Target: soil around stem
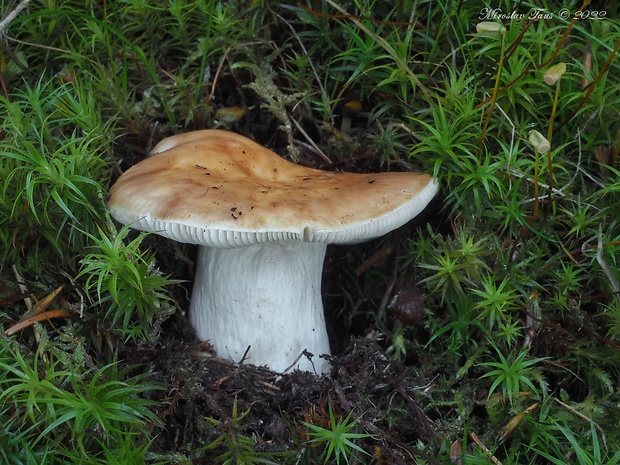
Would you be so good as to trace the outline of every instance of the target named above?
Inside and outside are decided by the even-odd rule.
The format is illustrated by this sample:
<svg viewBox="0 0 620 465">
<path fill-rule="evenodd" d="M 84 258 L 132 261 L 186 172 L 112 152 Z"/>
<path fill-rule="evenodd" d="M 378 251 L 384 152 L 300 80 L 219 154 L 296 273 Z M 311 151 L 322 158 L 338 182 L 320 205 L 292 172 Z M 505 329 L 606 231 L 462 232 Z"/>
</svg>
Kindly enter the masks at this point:
<svg viewBox="0 0 620 465">
<path fill-rule="evenodd" d="M 307 434 L 303 422 L 329 427 L 329 404 L 338 419 L 351 414 L 351 420 L 359 418 L 356 429 L 372 435 L 363 440 L 362 447 L 370 453 L 380 454 L 388 463 L 405 463 L 420 452 L 408 446 L 417 438 L 433 441 L 438 440 L 433 422 L 418 403 L 413 392 L 426 382 L 412 374 L 405 365 L 386 356 L 381 345 L 382 335 L 375 331 L 364 337 L 353 338 L 342 355 L 329 357 L 332 367 L 331 376 L 319 376 L 302 371 L 280 374 L 247 363 L 236 363 L 216 357 L 207 343 L 195 342 L 186 343 L 179 339 L 160 340 L 158 349 L 135 349 L 125 354 L 127 363 L 138 365 L 164 386 L 163 390 L 153 393 L 153 400 L 158 403 L 157 414 L 163 423 L 160 430 L 154 431 L 156 438 L 154 451 L 167 454 L 194 451 L 211 443 L 218 437 L 218 430 L 209 419 L 216 420 L 223 429 L 227 426 L 236 402 L 238 417 L 248 410 L 241 423 L 243 435 L 256 439 L 257 452 L 276 452 L 289 450 L 295 441 Z"/>
</svg>

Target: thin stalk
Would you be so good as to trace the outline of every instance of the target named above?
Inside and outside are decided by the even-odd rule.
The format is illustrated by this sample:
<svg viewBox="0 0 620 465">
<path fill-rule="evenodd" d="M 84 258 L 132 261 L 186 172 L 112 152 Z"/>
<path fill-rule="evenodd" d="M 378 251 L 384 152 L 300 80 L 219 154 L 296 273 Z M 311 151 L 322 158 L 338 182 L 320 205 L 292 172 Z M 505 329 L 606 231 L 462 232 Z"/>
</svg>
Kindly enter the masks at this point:
<svg viewBox="0 0 620 465">
<path fill-rule="evenodd" d="M 539 187 L 538 183 L 539 175 L 539 151 L 535 148 L 534 183 L 534 208 L 531 216 L 527 223 L 521 230 L 518 236 L 515 240 L 511 249 L 509 256 L 509 260 L 512 261 L 512 259 L 515 255 L 516 248 L 527 231 L 537 218 L 538 216 L 540 199 L 539 198 Z"/>
<path fill-rule="evenodd" d="M 486 134 L 490 120 L 495 104 L 498 94 L 505 53 L 505 44 L 506 32 L 505 28 L 502 32 L 501 53 L 496 76 L 496 80 L 492 97 L 490 103 L 489 109 L 483 126 L 482 131 L 481 137 L 479 145 L 479 154 L 482 155 L 483 147 Z"/>
<path fill-rule="evenodd" d="M 553 127 L 554 120 L 557 109 L 559 97 L 560 89 L 560 85 L 561 79 L 558 79 L 556 83 L 556 88 L 552 110 L 552 112 L 549 123 L 547 138 L 550 143 L 552 141 Z M 548 164 L 549 174 L 548 200 L 549 204 L 552 202 L 553 180 L 552 155 L 552 150 L 551 145 L 547 153 L 547 160 Z"/>
<path fill-rule="evenodd" d="M 585 103 L 588 100 L 596 85 L 601 78 L 607 71 L 620 48 L 620 38 L 616 43 L 616 44 L 613 50 L 608 58 L 606 62 L 592 83 L 590 83 L 585 94 L 580 102 L 572 113 L 559 125 L 557 129 L 560 129 L 572 120 L 572 119 Z"/>
</svg>

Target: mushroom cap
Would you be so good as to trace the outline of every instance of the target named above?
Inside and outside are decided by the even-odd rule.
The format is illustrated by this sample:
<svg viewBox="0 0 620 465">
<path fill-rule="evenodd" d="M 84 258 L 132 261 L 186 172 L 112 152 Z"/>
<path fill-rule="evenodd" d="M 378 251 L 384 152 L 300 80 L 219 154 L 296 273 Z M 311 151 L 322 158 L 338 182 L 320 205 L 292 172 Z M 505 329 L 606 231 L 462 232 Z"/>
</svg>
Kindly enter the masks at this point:
<svg viewBox="0 0 620 465">
<path fill-rule="evenodd" d="M 151 156 L 128 169 L 111 188 L 107 206 L 115 219 L 136 229 L 152 232 L 182 242 L 214 247 L 230 248 L 272 241 L 303 241 L 347 244 L 359 242 L 380 236 L 402 225 L 420 213 L 437 192 L 437 183 L 430 175 L 411 172 L 390 172 L 375 174 L 331 172 L 304 167 L 287 161 L 268 149 L 243 136 L 223 130 L 200 130 L 166 138 L 154 147 Z"/>
</svg>

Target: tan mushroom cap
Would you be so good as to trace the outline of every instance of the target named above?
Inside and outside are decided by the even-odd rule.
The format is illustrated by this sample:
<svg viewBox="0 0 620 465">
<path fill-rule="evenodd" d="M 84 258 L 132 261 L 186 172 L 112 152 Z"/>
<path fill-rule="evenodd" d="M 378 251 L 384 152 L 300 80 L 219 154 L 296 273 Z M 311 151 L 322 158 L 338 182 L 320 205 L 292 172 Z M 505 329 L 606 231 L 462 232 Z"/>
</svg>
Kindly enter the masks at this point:
<svg viewBox="0 0 620 465">
<path fill-rule="evenodd" d="M 249 139 L 231 132 L 219 130 L 202 130 L 170 137 L 161 141 L 152 151 L 153 156 L 128 169 L 111 188 L 108 206 L 115 219 L 136 229 L 155 232 L 177 241 L 215 247 L 235 247 L 273 241 L 299 240 L 312 242 L 353 243 L 380 236 L 402 225 L 418 214 L 436 194 L 437 184 L 430 175 L 410 172 L 399 173 L 359 174 L 316 170 L 291 163 Z"/>
</svg>

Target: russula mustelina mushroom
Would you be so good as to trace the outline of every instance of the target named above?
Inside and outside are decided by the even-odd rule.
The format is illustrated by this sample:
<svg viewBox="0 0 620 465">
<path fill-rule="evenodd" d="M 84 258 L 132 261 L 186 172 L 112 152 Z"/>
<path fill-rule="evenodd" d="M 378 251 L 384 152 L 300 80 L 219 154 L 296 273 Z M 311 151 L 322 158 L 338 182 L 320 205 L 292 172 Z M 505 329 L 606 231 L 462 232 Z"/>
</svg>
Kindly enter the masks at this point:
<svg viewBox="0 0 620 465">
<path fill-rule="evenodd" d="M 380 236 L 402 225 L 421 212 L 437 192 L 437 184 L 430 175 L 411 172 L 360 174 L 316 170 L 291 163 L 249 139 L 234 133 L 220 130 L 202 130 L 169 137 L 155 146 L 150 157 L 128 169 L 111 188 L 108 204 L 111 214 L 118 221 L 139 230 L 153 232 L 180 242 L 200 245 L 189 316 L 199 338 L 210 341 L 218 355 L 240 361 L 249 346 L 248 362 L 282 372 L 305 350 L 315 355 L 311 361 L 302 356 L 294 367 L 323 374 L 329 371 L 329 364 L 318 355 L 330 353 L 321 297 L 321 274 L 327 243 L 352 244 Z"/>
</svg>

